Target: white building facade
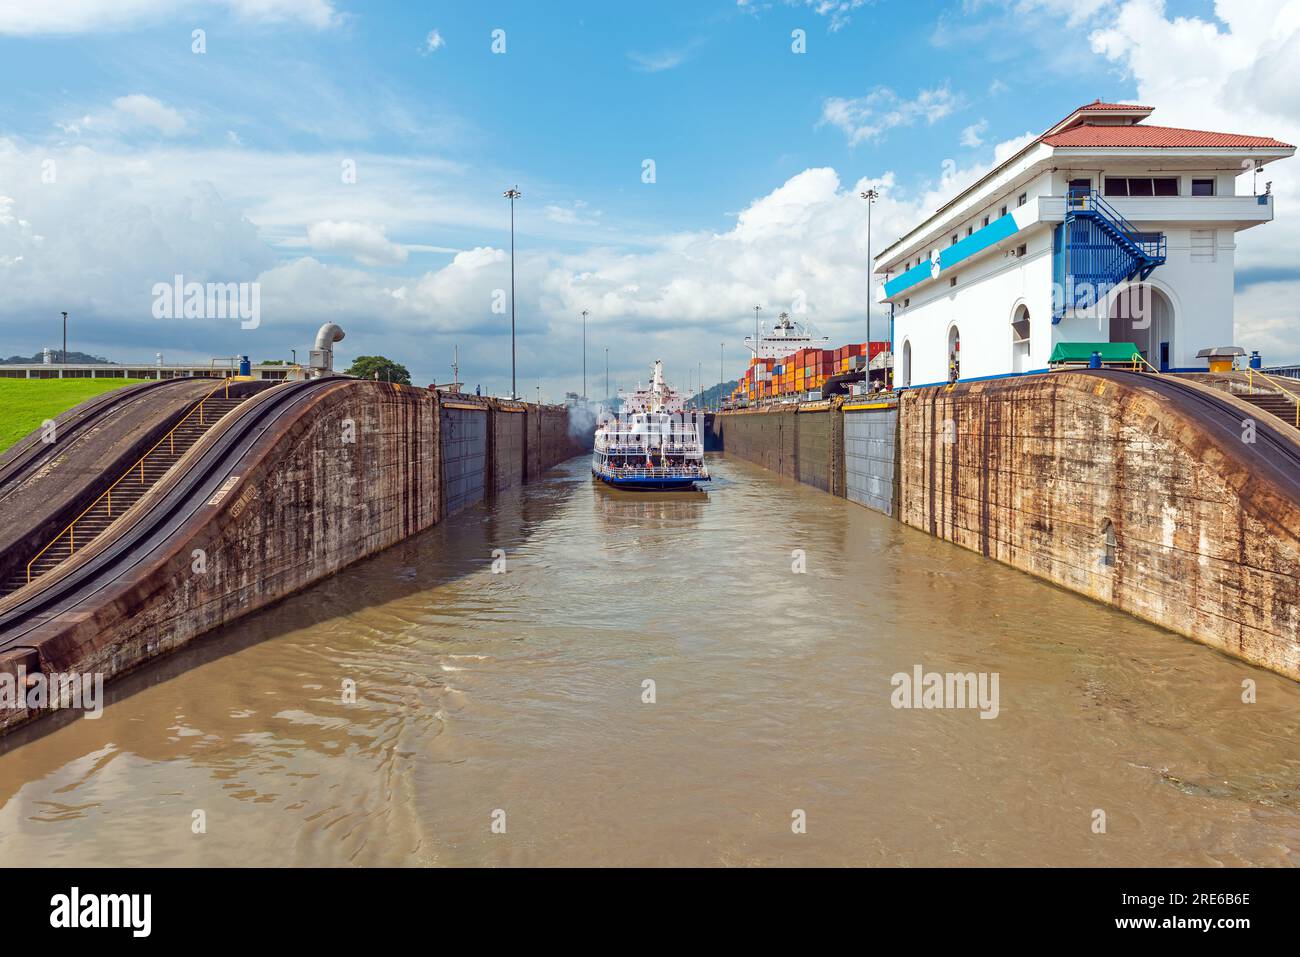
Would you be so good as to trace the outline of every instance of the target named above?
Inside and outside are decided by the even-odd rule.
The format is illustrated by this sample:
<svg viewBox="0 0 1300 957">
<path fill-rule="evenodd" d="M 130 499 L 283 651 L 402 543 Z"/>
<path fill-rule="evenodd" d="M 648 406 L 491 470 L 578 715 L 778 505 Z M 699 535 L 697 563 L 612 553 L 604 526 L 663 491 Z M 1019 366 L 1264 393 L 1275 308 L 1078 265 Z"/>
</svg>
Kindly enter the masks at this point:
<svg viewBox="0 0 1300 957">
<path fill-rule="evenodd" d="M 1166 371 L 1205 370 L 1198 349 L 1232 344 L 1235 233 L 1273 219 L 1273 195 L 1256 190 L 1264 164 L 1293 155 L 1296 147 L 1268 138 L 1147 125 L 1152 107 L 1096 102 L 1080 108 L 980 179 L 877 256 L 874 261 L 875 301 L 887 304 L 892 314 L 895 383 L 903 387 L 1045 370 L 1058 343 L 1134 342 L 1151 366 Z M 1239 178 L 1251 193 L 1236 194 Z"/>
</svg>

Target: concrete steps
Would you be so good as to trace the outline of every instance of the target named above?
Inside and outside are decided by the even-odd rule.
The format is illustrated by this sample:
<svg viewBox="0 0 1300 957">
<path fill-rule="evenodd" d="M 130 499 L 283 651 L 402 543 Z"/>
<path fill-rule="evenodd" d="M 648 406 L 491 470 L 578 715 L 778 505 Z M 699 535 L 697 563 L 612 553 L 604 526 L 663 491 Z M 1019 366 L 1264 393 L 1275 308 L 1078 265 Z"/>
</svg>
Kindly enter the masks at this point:
<svg viewBox="0 0 1300 957">
<path fill-rule="evenodd" d="M 1255 395 L 1241 395 L 1240 398 L 1276 416 L 1290 425 L 1300 427 L 1297 421 L 1297 403 L 1295 399 L 1282 394 L 1259 394 Z"/>
<path fill-rule="evenodd" d="M 215 424 L 244 400 L 224 397 L 207 399 L 139 462 L 119 478 L 113 487 L 76 520 L 69 531 L 63 531 L 30 565 L 30 580 L 34 581 L 60 565 L 107 531 L 132 506 L 158 483 L 189 449 L 193 447 Z M 24 566 L 0 586 L 0 598 L 29 583 L 29 570 Z"/>
</svg>

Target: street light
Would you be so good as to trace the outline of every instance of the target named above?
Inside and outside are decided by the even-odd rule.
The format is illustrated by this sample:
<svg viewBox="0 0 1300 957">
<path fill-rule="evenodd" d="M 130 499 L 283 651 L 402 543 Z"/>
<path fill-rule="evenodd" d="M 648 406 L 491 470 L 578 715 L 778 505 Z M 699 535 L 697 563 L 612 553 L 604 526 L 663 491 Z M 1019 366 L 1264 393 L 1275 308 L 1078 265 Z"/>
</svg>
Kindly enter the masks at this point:
<svg viewBox="0 0 1300 957">
<path fill-rule="evenodd" d="M 582 359 L 583 375 L 582 399 L 586 400 L 587 384 L 587 367 L 586 330 L 588 313 L 587 309 L 582 311 L 583 327 L 583 355 Z"/>
<path fill-rule="evenodd" d="M 871 302 L 873 293 L 871 281 L 874 270 L 871 254 L 871 214 L 874 201 L 879 198 L 879 192 L 872 187 L 860 193 L 861 198 L 867 202 L 868 208 L 868 226 L 867 249 L 868 281 L 867 316 L 867 335 L 866 366 L 864 383 L 869 389 L 871 381 L 870 371 L 871 353 Z"/>
<path fill-rule="evenodd" d="M 67 325 L 68 313 L 65 311 L 61 313 L 63 325 L 63 338 L 62 363 L 66 365 L 67 363 Z"/>
<path fill-rule="evenodd" d="M 517 399 L 516 376 L 515 313 L 515 215 L 514 210 L 515 200 L 521 198 L 522 194 L 516 186 L 505 191 L 503 195 L 510 200 L 511 218 L 511 355 L 512 377 L 511 399 Z"/>
<path fill-rule="evenodd" d="M 723 392 L 722 386 L 724 381 L 724 365 L 725 341 L 720 344 L 720 361 L 719 384 L 719 391 L 717 399 L 718 404 L 716 408 L 720 408 Z"/>
</svg>

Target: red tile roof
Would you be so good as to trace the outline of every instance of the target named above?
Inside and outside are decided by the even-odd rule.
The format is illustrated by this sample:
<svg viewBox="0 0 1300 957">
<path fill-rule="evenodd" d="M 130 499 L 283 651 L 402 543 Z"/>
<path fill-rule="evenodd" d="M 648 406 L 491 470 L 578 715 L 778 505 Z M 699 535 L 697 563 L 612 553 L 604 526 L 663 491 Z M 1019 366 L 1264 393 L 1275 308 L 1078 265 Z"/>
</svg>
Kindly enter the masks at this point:
<svg viewBox="0 0 1300 957">
<path fill-rule="evenodd" d="M 1080 107 L 1075 112 L 1086 111 L 1144 111 L 1149 113 L 1154 111 L 1153 107 L 1132 104 L 1114 103 L 1105 103 L 1098 100 Z"/>
<path fill-rule="evenodd" d="M 1084 124 L 1042 137 L 1042 141 L 1055 147 L 1182 148 L 1293 148 L 1292 146 L 1272 138 L 1137 124 L 1131 125 L 1100 125 Z"/>
</svg>

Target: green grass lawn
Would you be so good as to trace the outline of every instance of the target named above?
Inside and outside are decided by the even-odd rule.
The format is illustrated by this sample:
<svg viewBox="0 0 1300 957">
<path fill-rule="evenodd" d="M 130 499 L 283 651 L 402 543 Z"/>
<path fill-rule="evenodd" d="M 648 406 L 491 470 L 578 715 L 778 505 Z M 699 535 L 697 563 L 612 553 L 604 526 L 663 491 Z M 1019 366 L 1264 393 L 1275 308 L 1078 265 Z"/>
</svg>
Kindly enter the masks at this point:
<svg viewBox="0 0 1300 957">
<path fill-rule="evenodd" d="M 39 427 L 43 422 L 92 397 L 102 393 L 147 380 L 118 378 L 24 379 L 0 378 L 0 453 Z"/>
</svg>

